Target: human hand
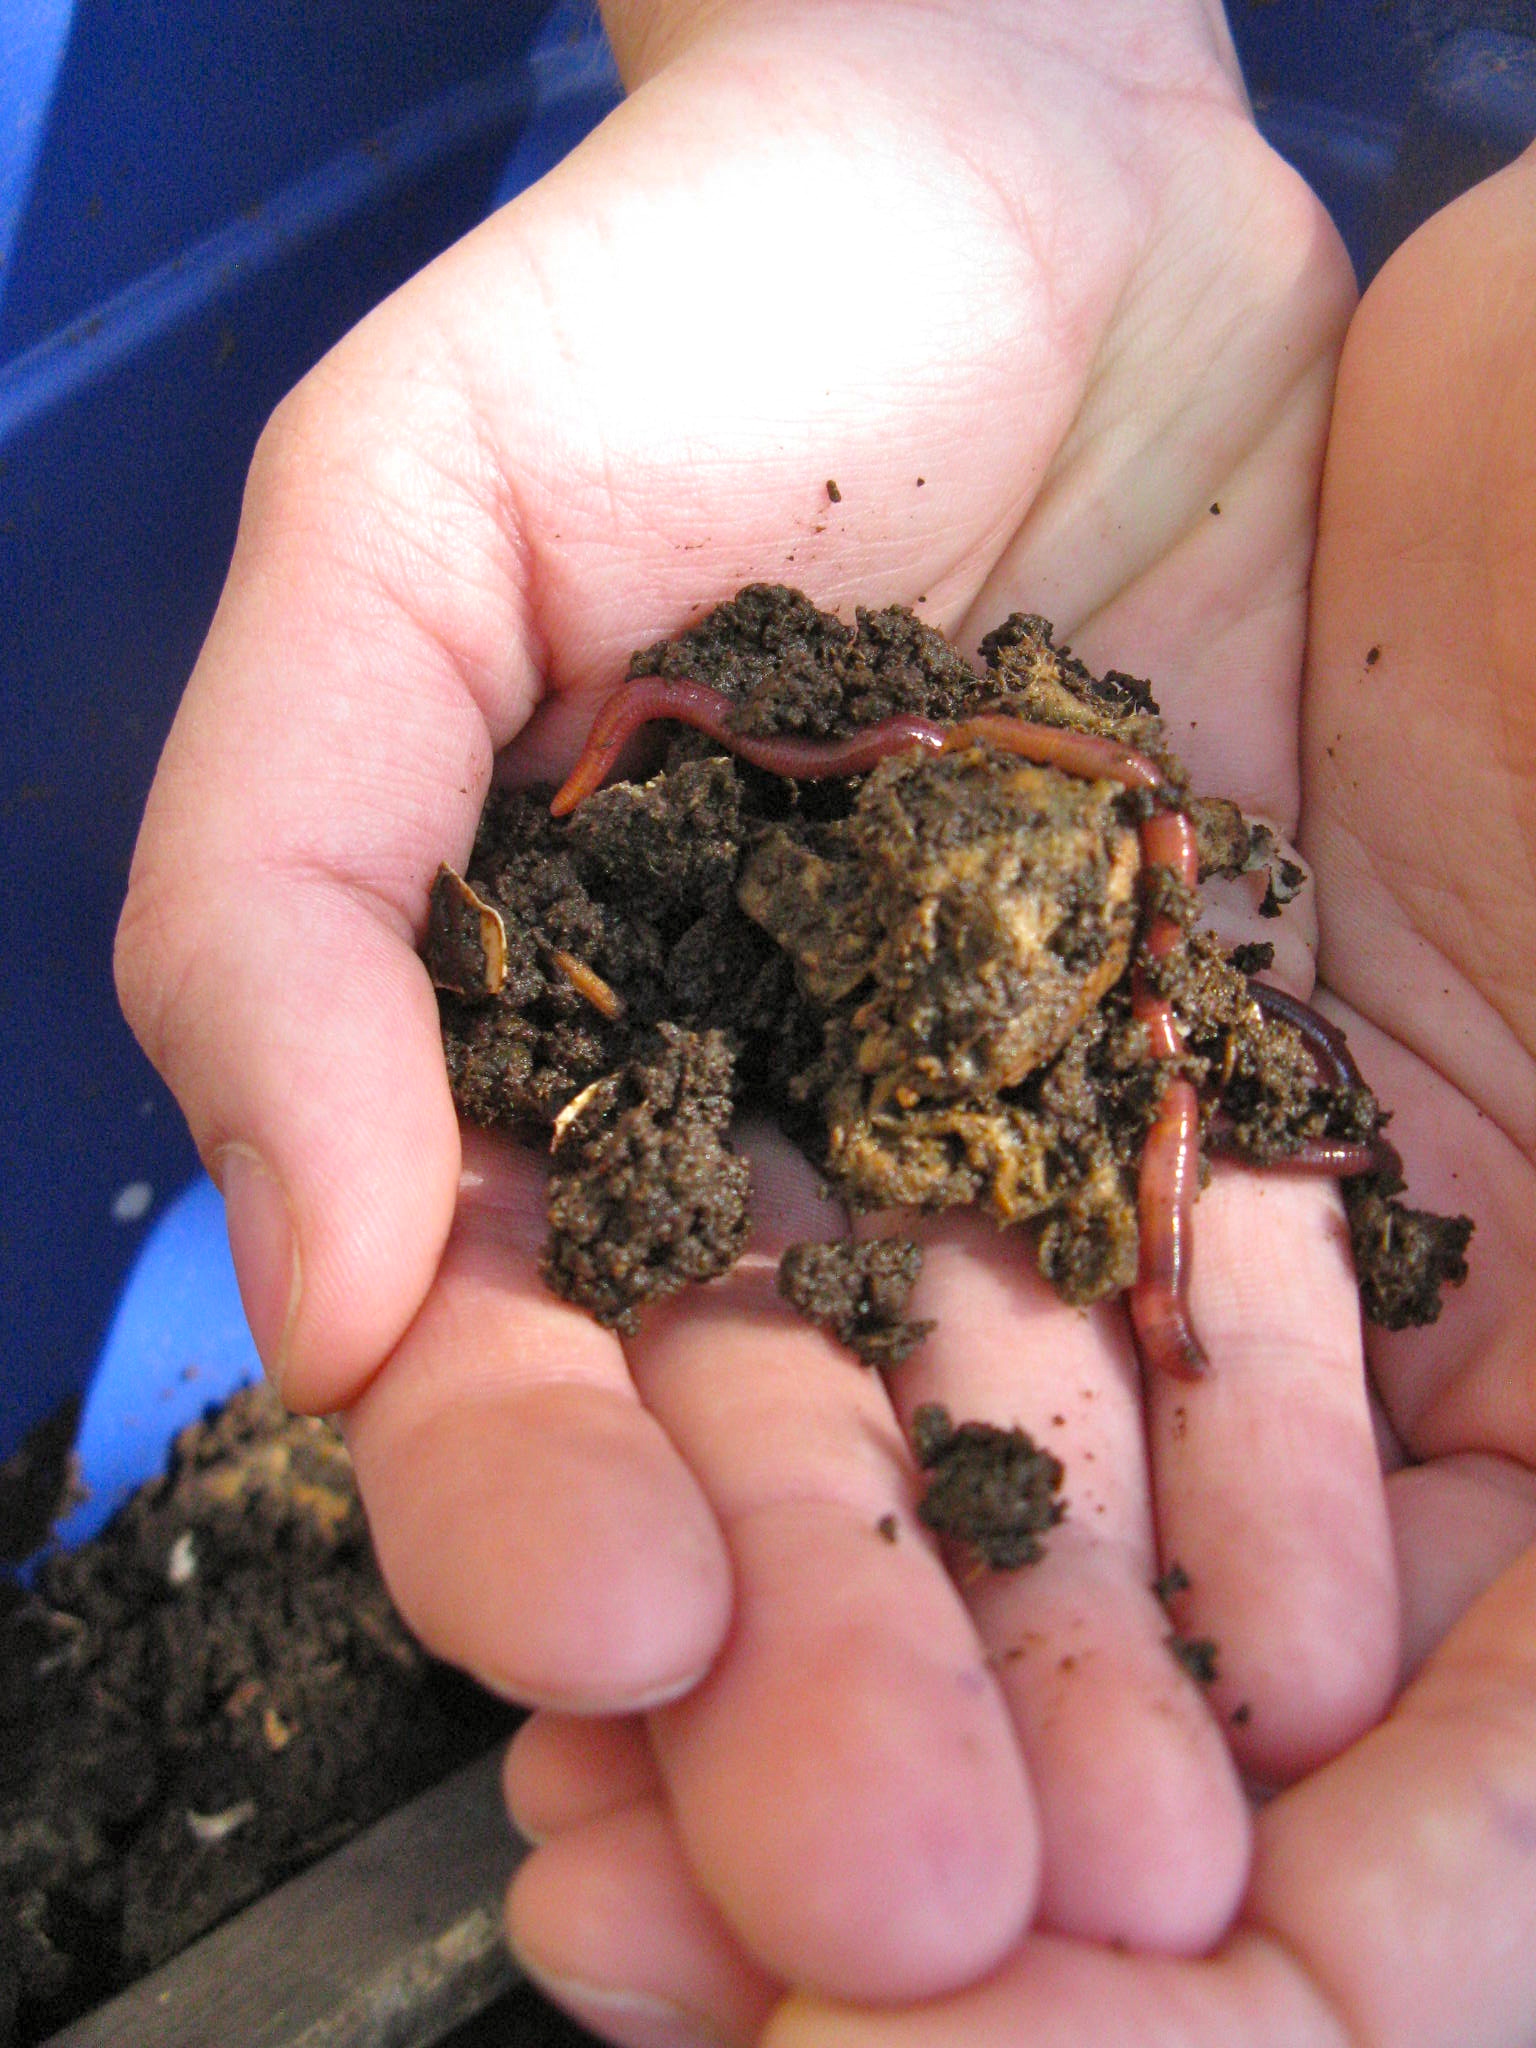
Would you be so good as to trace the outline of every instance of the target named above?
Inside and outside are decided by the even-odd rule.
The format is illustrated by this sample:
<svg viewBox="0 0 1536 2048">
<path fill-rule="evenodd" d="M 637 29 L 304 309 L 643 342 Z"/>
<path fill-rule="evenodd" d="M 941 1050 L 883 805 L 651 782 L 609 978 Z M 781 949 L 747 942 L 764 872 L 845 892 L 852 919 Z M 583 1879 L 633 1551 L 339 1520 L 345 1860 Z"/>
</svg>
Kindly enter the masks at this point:
<svg viewBox="0 0 1536 2048">
<path fill-rule="evenodd" d="M 1284 822 L 1295 812 L 1295 704 L 1318 453 L 1350 281 L 1317 205 L 1256 137 L 1210 9 L 1126 0 L 1088 23 L 1014 6 L 822 5 L 635 10 L 618 28 L 639 92 L 577 155 L 366 321 L 278 413 L 257 457 L 230 582 L 164 759 L 136 861 L 119 954 L 125 1007 L 175 1088 L 226 1195 L 241 1281 L 262 1355 L 295 1406 L 344 1409 L 386 1572 L 425 1639 L 520 1698 L 595 1713 L 651 1708 L 675 1846 L 764 1971 L 869 1998 L 920 1996 L 966 1981 L 1006 1952 L 1032 1912 L 1077 1934 L 1198 1948 L 1226 1922 L 1247 1868 L 1247 1810 L 1217 1722 L 1168 1657 L 1151 1585 L 1160 1557 L 1199 1561 L 1185 1625 L 1224 1643 L 1223 1714 L 1248 1769 L 1280 1779 L 1337 1746 L 1375 1714 L 1394 1664 L 1390 1556 L 1331 1195 L 1224 1175 L 1201 1205 L 1198 1313 L 1219 1369 L 1199 1409 L 1155 1387 L 1149 1435 L 1119 1313 L 1080 1316 L 1041 1296 L 1016 1245 L 960 1224 L 934 1234 L 924 1301 L 941 1331 L 898 1392 L 1030 1422 L 1080 1470 L 1101 1469 L 1035 1575 L 956 1591 L 925 1542 L 879 1545 L 873 1524 L 909 1499 L 898 1421 L 877 1385 L 765 1304 L 755 1272 L 656 1314 L 627 1348 L 539 1290 L 533 1165 L 476 1146 L 464 1184 L 429 987 L 412 948 L 437 860 L 463 860 L 496 753 L 527 777 L 561 770 L 628 652 L 751 577 L 792 576 L 823 602 L 911 600 L 965 644 L 1017 605 L 1048 610 L 1087 656 L 1152 674 L 1196 779 Z M 804 1220 L 810 1177 L 769 1159 L 764 1229 Z M 1309 1344 L 1297 1347 L 1290 1288 L 1308 1302 Z M 1280 1456 L 1296 1432 L 1327 1458 Z"/>
<path fill-rule="evenodd" d="M 1370 1339 L 1403 1604 L 1402 1692 L 1379 1726 L 1258 1812 L 1253 1877 L 1234 1931 L 1200 1961 L 1130 1954 L 1047 1930 L 1031 1933 L 989 1980 L 951 1998 L 897 2011 L 792 1997 L 768 2024 L 763 2048 L 991 2048 L 1000 2041 L 1169 2048 L 1513 2048 L 1528 2041 L 1536 1996 L 1536 1415 L 1528 1371 L 1536 1276 L 1532 1053 L 1536 1038 L 1536 902 L 1528 853 L 1536 817 L 1536 458 L 1536 151 L 1423 228 L 1367 294 L 1345 352 L 1330 444 L 1313 596 L 1306 699 L 1304 843 L 1318 872 L 1325 1006 L 1346 1025 L 1368 1075 L 1399 1112 L 1393 1129 L 1424 1199 L 1476 1215 L 1472 1277 L 1433 1328 Z M 511 1760 L 515 1795 L 609 1818 L 557 1830 L 542 1855 L 596 1918 L 652 1865 L 661 1879 L 651 1957 L 626 1957 L 638 1981 L 732 2037 L 763 1990 L 666 1852 L 654 1777 L 628 1723 L 586 1730 L 589 1769 L 577 1780 L 575 1725 L 535 1719 Z M 535 1867 L 534 1916 L 554 1887 Z"/>
</svg>

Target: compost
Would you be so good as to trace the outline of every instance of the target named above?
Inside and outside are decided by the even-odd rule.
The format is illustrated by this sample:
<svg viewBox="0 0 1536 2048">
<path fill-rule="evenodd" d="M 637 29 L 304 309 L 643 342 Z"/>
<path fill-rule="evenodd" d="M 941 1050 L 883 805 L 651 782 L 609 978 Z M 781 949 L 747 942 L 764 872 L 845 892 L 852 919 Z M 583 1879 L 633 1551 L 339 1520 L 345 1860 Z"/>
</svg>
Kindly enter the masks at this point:
<svg viewBox="0 0 1536 2048">
<path fill-rule="evenodd" d="M 439 991 L 448 1070 L 462 1114 L 550 1149 L 547 1284 L 617 1331 L 632 1331 L 645 1304 L 729 1270 L 747 1243 L 748 1175 L 729 1138 L 737 1111 L 768 1113 L 793 1136 L 848 1212 L 978 1205 L 1021 1233 L 1047 1280 L 1076 1305 L 1126 1292 L 1146 1359 L 1192 1377 L 1207 1369 L 1181 1300 L 1194 1187 L 1213 1155 L 1341 1178 L 1366 1315 L 1395 1327 L 1434 1319 L 1443 1285 L 1463 1279 L 1471 1222 L 1408 1208 L 1383 1113 L 1333 1026 L 1262 979 L 1268 947 L 1227 950 L 1199 922 L 1197 879 L 1262 870 L 1265 910 L 1278 915 L 1302 872 L 1230 802 L 1192 796 L 1146 683 L 1116 672 L 1095 678 L 1038 617 L 1015 614 L 982 643 L 980 668 L 905 608 L 860 612 L 851 627 L 786 587 L 756 585 L 687 632 L 637 653 L 565 787 L 493 793 L 465 875 L 440 872 L 424 952 Z M 781 1291 L 870 1362 L 895 1365 L 924 1334 L 904 1316 L 916 1248 L 795 1247 L 784 1260 Z M 651 773 L 604 782 L 613 765 L 649 743 Z"/>
<path fill-rule="evenodd" d="M 169 1472 L 141 1490 L 96 1540 L 45 1559 L 31 1584 L 0 1580 L 0 2044 L 38 2042 L 394 1807 L 483 1752 L 514 1725 L 512 1711 L 424 1653 L 392 1608 L 374 1561 L 350 1463 L 338 1433 L 325 1421 L 287 1416 L 266 1389 L 251 1389 L 178 1438 Z"/>
</svg>

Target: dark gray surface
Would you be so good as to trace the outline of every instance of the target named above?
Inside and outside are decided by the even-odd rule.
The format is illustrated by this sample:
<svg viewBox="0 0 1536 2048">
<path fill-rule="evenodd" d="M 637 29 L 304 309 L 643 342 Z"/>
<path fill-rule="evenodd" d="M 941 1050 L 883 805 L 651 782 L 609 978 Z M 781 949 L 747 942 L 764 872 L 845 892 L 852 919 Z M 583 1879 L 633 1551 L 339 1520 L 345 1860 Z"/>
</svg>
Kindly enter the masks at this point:
<svg viewBox="0 0 1536 2048">
<path fill-rule="evenodd" d="M 532 1985 L 524 1978 L 483 2013 L 445 2037 L 440 2048 L 604 2048 L 604 2044 L 544 2000 Z"/>
</svg>

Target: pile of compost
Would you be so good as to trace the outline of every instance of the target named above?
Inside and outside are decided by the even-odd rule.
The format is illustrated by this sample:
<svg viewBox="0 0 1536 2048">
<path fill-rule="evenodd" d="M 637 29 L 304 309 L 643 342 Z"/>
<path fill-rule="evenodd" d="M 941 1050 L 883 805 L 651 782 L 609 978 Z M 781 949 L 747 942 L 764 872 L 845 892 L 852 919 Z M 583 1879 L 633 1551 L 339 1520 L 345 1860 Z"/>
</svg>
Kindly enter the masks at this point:
<svg viewBox="0 0 1536 2048">
<path fill-rule="evenodd" d="M 982 643 L 980 668 L 905 608 L 860 612 L 851 627 L 781 586 L 756 585 L 630 662 L 631 690 L 648 678 L 705 686 L 728 706 L 725 739 L 664 718 L 647 732 L 654 771 L 552 807 L 548 788 L 492 793 L 465 876 L 439 874 L 424 956 L 439 988 L 449 1077 L 462 1115 L 550 1149 L 546 1282 L 611 1328 L 632 1332 L 644 1304 L 728 1271 L 747 1243 L 749 1178 L 728 1129 L 745 1109 L 775 1118 L 850 1212 L 978 1205 L 1025 1236 L 1041 1271 L 1070 1303 L 1086 1304 L 1134 1287 L 1141 1250 L 1137 1172 L 1173 1073 L 1198 1092 L 1202 1150 L 1269 1166 L 1332 1146 L 1370 1159 L 1343 1182 L 1365 1314 L 1392 1327 L 1434 1319 L 1442 1285 L 1461 1281 L 1471 1223 L 1407 1208 L 1379 1105 L 1351 1069 L 1324 1073 L 1306 1033 L 1255 1000 L 1269 947 L 1226 949 L 1200 923 L 1194 889 L 1144 860 L 1138 834 L 1155 804 L 1144 788 L 1028 760 L 985 741 L 941 753 L 900 746 L 858 773 L 810 779 L 737 758 L 741 744 L 832 740 L 908 716 L 951 726 L 986 712 L 1111 741 L 1154 764 L 1161 803 L 1193 822 L 1201 875 L 1266 872 L 1265 911 L 1277 915 L 1303 875 L 1231 802 L 1191 797 L 1147 684 L 1116 672 L 1095 678 L 1036 616 L 1014 615 Z M 782 1291 L 872 1364 L 897 1364 L 925 1332 L 905 1315 L 917 1248 L 887 1239 L 879 1251 L 852 1241 L 791 1250 L 780 1269 Z M 1136 987 L 1173 1006 L 1183 1038 L 1175 1058 L 1154 1052 Z"/>
</svg>

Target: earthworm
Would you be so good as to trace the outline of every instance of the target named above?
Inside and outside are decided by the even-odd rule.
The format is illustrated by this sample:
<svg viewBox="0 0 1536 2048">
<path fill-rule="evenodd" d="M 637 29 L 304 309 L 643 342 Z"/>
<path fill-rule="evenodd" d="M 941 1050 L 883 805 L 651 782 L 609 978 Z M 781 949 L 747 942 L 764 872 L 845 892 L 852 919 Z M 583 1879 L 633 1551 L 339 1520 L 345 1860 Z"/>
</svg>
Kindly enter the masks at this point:
<svg viewBox="0 0 1536 2048">
<path fill-rule="evenodd" d="M 1188 1297 L 1193 1235 L 1193 1208 L 1198 1191 L 1200 1128 L 1198 1100 L 1193 1084 L 1181 1075 L 1167 1081 L 1154 1121 L 1144 1141 L 1137 1174 L 1139 1257 L 1137 1278 L 1129 1292 L 1128 1307 L 1144 1363 L 1177 1377 L 1194 1380 L 1209 1371 L 1209 1360 L 1191 1325 Z M 1198 849 L 1194 825 L 1184 812 L 1160 808 L 1141 823 L 1140 837 L 1143 868 L 1167 867 L 1188 890 L 1198 881 Z M 1186 1049 L 1170 1001 L 1152 987 L 1140 964 L 1132 976 L 1132 1013 L 1147 1029 L 1154 1058 L 1177 1059 Z M 1182 939 L 1181 926 L 1164 911 L 1151 915 L 1142 939 L 1143 956 L 1156 961 L 1167 957 Z"/>
<path fill-rule="evenodd" d="M 616 1021 L 623 1017 L 626 1006 L 621 996 L 588 964 L 569 952 L 551 945 L 548 950 L 552 962 L 575 990 L 608 1020 Z"/>
<path fill-rule="evenodd" d="M 1336 1093 L 1362 1089 L 1366 1086 L 1342 1031 L 1316 1010 L 1277 986 L 1250 979 L 1249 992 L 1263 1014 L 1289 1023 L 1300 1034 L 1312 1058 L 1319 1083 Z M 1344 1179 L 1377 1172 L 1402 1174 L 1402 1161 L 1395 1148 L 1378 1131 L 1371 1139 L 1358 1141 L 1319 1139 L 1306 1141 L 1294 1152 L 1264 1163 L 1265 1170 L 1320 1173 Z"/>
<path fill-rule="evenodd" d="M 1303 1140 L 1291 1151 L 1282 1155 L 1256 1159 L 1238 1145 L 1229 1126 L 1214 1118 L 1205 1133 L 1205 1151 L 1211 1156 L 1248 1164 L 1266 1172 L 1345 1179 L 1382 1171 L 1396 1155 L 1383 1139 L 1353 1140 L 1318 1138 Z"/>
<path fill-rule="evenodd" d="M 651 677 L 633 680 L 614 694 L 600 710 L 576 765 L 550 804 L 551 814 L 564 817 L 602 784 L 633 734 L 650 721 L 670 720 L 700 731 L 749 764 L 789 779 L 814 781 L 865 774 L 890 754 L 918 746 L 942 754 L 982 742 L 1085 779 L 1107 779 L 1156 793 L 1166 787 L 1163 772 L 1150 757 L 1101 736 L 1031 723 L 1001 714 L 982 714 L 948 726 L 910 714 L 889 718 L 836 739 L 746 735 L 729 724 L 737 704 L 724 693 L 694 680 Z"/>
<path fill-rule="evenodd" d="M 1167 1083 L 1156 1117 L 1143 1144 L 1137 1176 L 1139 1255 L 1138 1275 L 1128 1294 L 1129 1313 L 1144 1363 L 1180 1379 L 1197 1379 L 1209 1372 L 1209 1360 L 1192 1327 L 1188 1303 L 1193 1214 L 1199 1175 L 1199 1107 L 1194 1085 L 1178 1075 Z"/>
<path fill-rule="evenodd" d="M 1264 1015 L 1286 1021 L 1302 1036 L 1312 1056 L 1319 1081 L 1326 1087 L 1337 1092 L 1365 1086 L 1342 1033 L 1317 1011 L 1279 987 L 1256 980 L 1250 980 L 1249 993 Z"/>
</svg>

